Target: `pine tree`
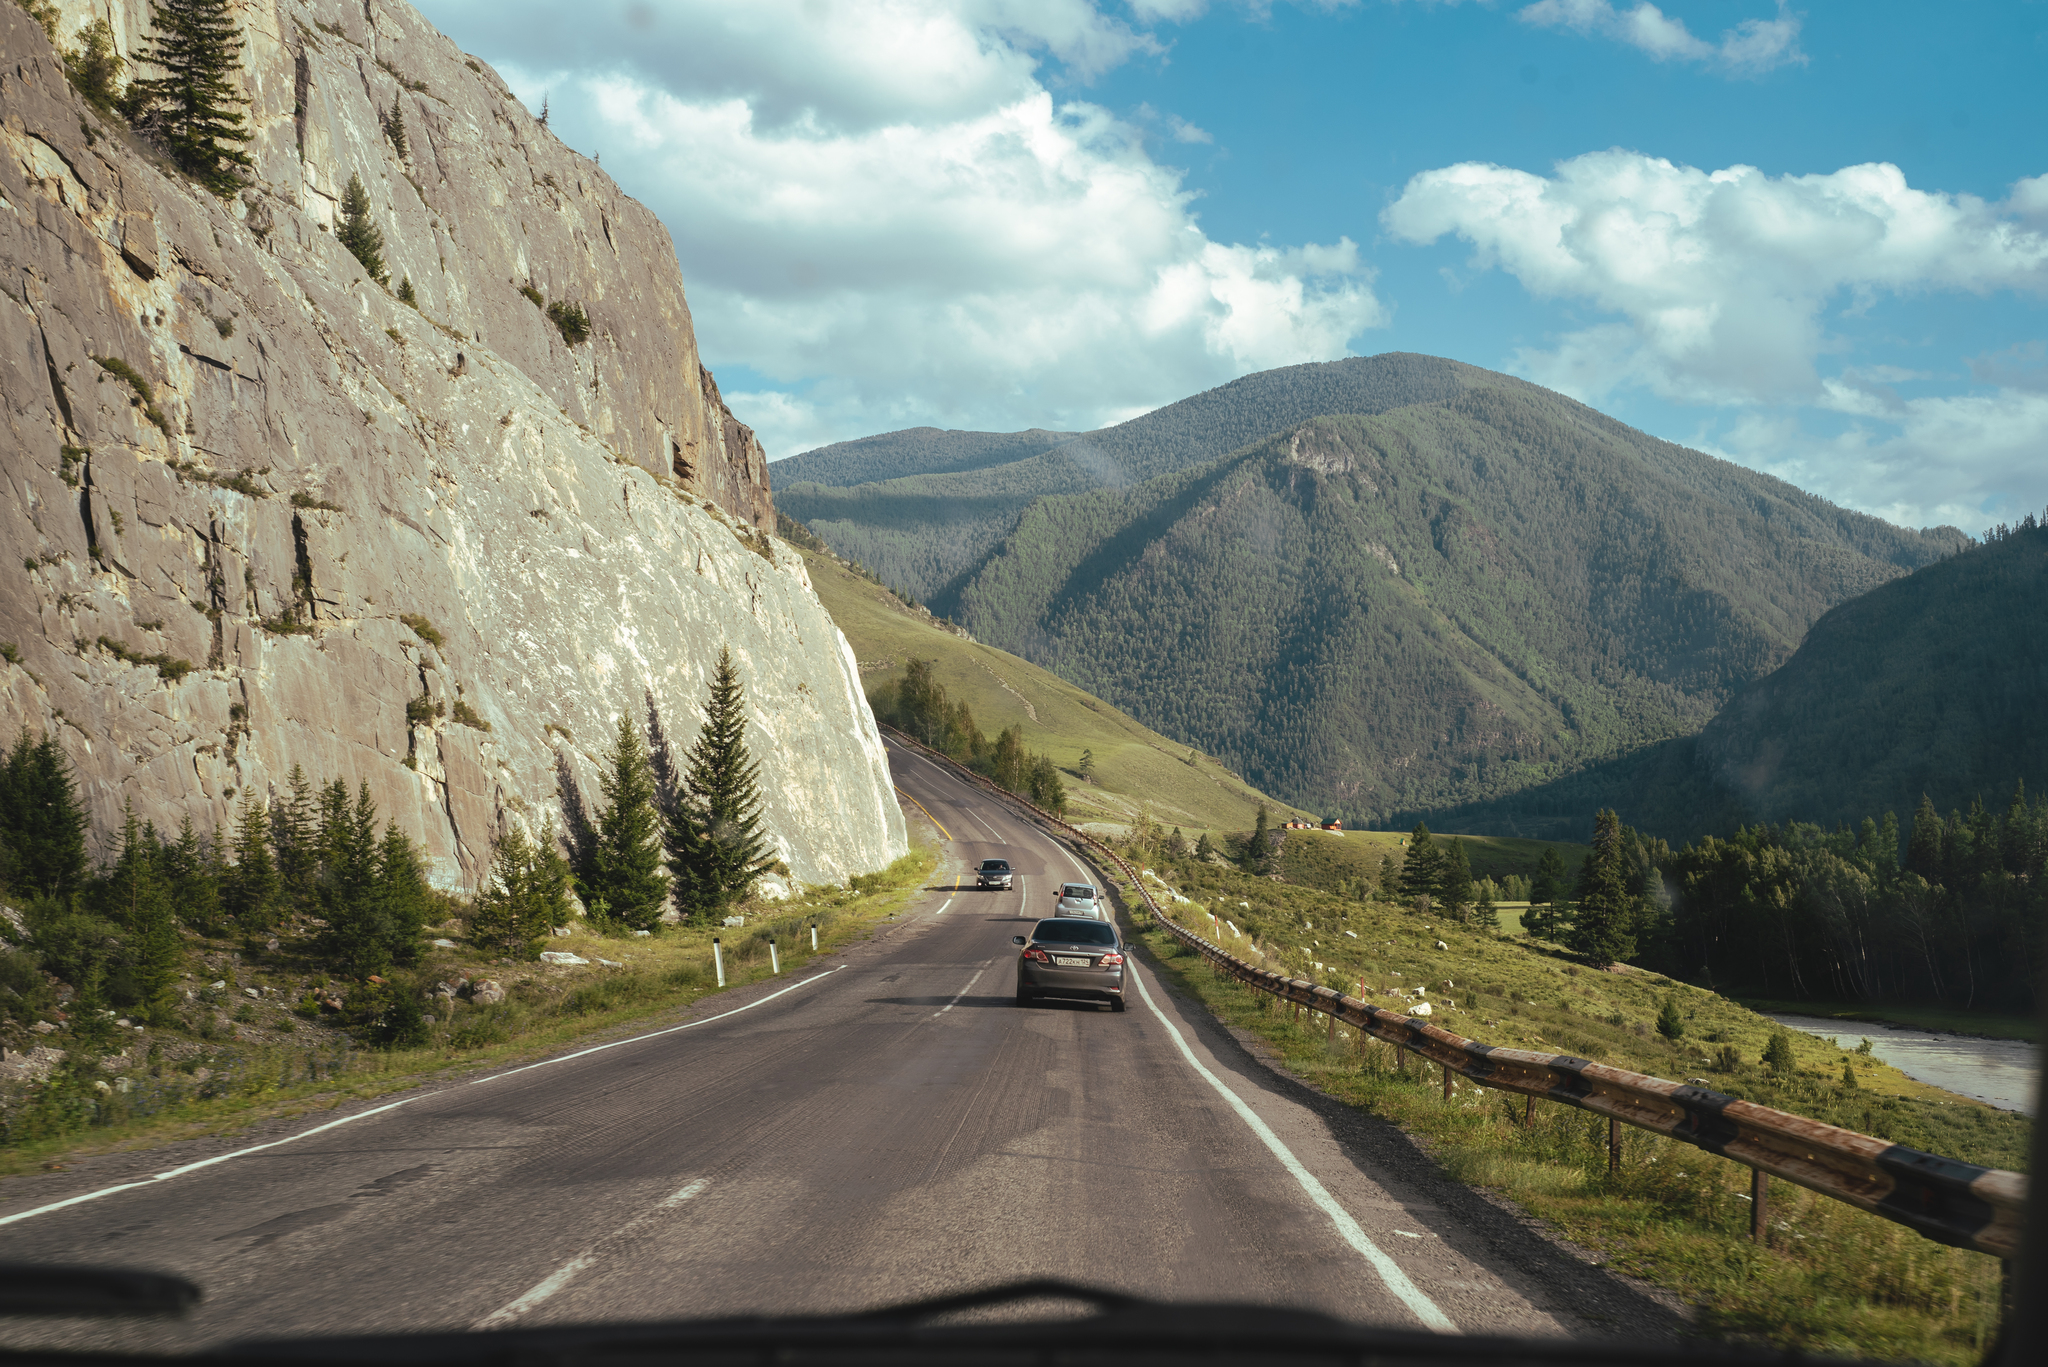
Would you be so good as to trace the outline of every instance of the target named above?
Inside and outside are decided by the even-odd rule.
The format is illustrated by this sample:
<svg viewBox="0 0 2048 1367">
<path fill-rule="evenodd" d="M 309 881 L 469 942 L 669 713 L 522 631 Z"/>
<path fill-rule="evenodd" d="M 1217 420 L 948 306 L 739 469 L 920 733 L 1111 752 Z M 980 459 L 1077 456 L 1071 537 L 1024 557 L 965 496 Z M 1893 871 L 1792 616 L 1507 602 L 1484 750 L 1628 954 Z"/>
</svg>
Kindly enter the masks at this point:
<svg viewBox="0 0 2048 1367">
<path fill-rule="evenodd" d="M 271 926 L 281 889 L 267 840 L 268 812 L 253 796 L 245 798 L 234 839 L 235 863 L 229 867 L 222 881 L 222 908 L 245 931 L 263 930 Z"/>
<path fill-rule="evenodd" d="M 85 821 L 69 761 L 53 737 L 47 735 L 32 745 L 24 726 L 0 770 L 0 876 L 8 886 L 25 893 L 62 898 L 82 888 L 86 878 Z"/>
<path fill-rule="evenodd" d="M 1094 759 L 1091 749 L 1084 749 L 1079 761 L 1077 773 L 1084 782 L 1091 780 L 1093 775 Z"/>
<path fill-rule="evenodd" d="M 1240 859 L 1240 867 L 1249 873 L 1259 874 L 1264 872 L 1270 848 L 1270 818 L 1266 804 L 1260 803 L 1256 811 L 1254 829 L 1244 846 Z"/>
<path fill-rule="evenodd" d="M 1497 887 L 1489 876 L 1477 885 L 1477 900 L 1471 920 L 1473 924 L 1487 930 L 1497 931 L 1500 926 L 1498 910 L 1496 904 Z"/>
<path fill-rule="evenodd" d="M 337 778 L 321 791 L 318 843 L 320 862 L 315 884 L 315 904 L 326 927 L 320 938 L 323 952 L 345 973 L 360 978 L 383 973 L 392 964 L 392 944 L 383 908 L 377 897 L 377 851 L 374 808 L 365 783 L 352 810 L 345 783 Z"/>
<path fill-rule="evenodd" d="M 1466 910 L 1474 900 L 1473 882 L 1467 856 L 1462 841 L 1449 841 L 1445 847 L 1441 861 L 1440 883 L 1442 899 L 1448 915 L 1455 920 L 1466 920 Z"/>
<path fill-rule="evenodd" d="M 131 805 L 125 809 L 122 845 L 114 867 L 100 896 L 108 915 L 122 927 L 123 965 L 136 1008 L 154 1024 L 167 1022 L 174 1002 L 174 989 L 183 965 L 183 945 L 162 867 L 164 853 L 152 829 L 139 829 Z"/>
<path fill-rule="evenodd" d="M 83 98 L 102 113 L 111 114 L 116 112 L 119 95 L 118 82 L 124 63 L 116 48 L 112 29 L 106 18 L 96 18 L 79 31 L 80 46 L 66 51 L 63 56 L 67 77 Z"/>
<path fill-rule="evenodd" d="M 384 120 L 384 131 L 391 142 L 398 158 L 403 161 L 409 157 L 409 147 L 400 94 L 395 91 L 391 108 Z"/>
<path fill-rule="evenodd" d="M 240 70 L 239 58 L 243 45 L 226 0 L 153 0 L 147 50 L 136 53 L 136 62 L 162 70 L 163 76 L 133 82 L 124 100 L 124 110 L 135 125 L 160 138 L 178 166 L 222 198 L 233 194 L 244 182 L 240 173 L 253 163 L 241 146 L 250 139 L 239 107 L 248 103 L 229 79 Z"/>
<path fill-rule="evenodd" d="M 1065 789 L 1057 768 L 1049 756 L 1040 754 L 1031 761 L 1029 779 L 1029 796 L 1037 806 L 1056 815 L 1062 815 L 1066 807 Z"/>
<path fill-rule="evenodd" d="M 1196 841 L 1195 852 L 1196 858 L 1205 863 L 1210 861 L 1216 856 L 1216 848 L 1208 832 L 1204 830 Z"/>
<path fill-rule="evenodd" d="M 1398 889 L 1401 899 L 1411 902 L 1424 897 L 1441 898 L 1444 873 L 1444 859 L 1425 823 L 1418 822 L 1411 835 L 1400 873 Z"/>
<path fill-rule="evenodd" d="M 420 953 L 421 932 L 427 922 L 430 905 L 429 890 L 418 848 L 389 820 L 376 853 L 374 892 L 378 923 L 390 961 L 407 966 L 416 962 Z M 374 822 L 374 808 L 370 808 L 370 819 Z"/>
<path fill-rule="evenodd" d="M 1924 792 L 1913 818 L 1906 863 L 1908 869 L 1931 882 L 1940 882 L 1946 859 L 1944 825 L 1929 797 Z"/>
<path fill-rule="evenodd" d="M 729 649 L 722 649 L 706 705 L 706 719 L 688 756 L 684 778 L 688 818 L 695 833 L 696 849 L 687 869 L 679 875 L 693 911 L 710 912 L 744 899 L 772 859 L 772 850 L 763 833 L 757 763 L 751 757 L 744 740 L 745 698 Z"/>
<path fill-rule="evenodd" d="M 197 835 L 191 818 L 188 813 L 183 819 L 177 841 L 162 848 L 162 868 L 175 915 L 186 925 L 204 934 L 217 934 L 221 928 L 221 897 L 215 862 Z"/>
<path fill-rule="evenodd" d="M 1563 908 L 1568 888 L 1568 873 L 1556 848 L 1546 847 L 1531 878 L 1528 893 L 1529 906 L 1522 917 L 1524 929 L 1530 934 L 1548 940 L 1557 940 L 1563 925 Z"/>
<path fill-rule="evenodd" d="M 1685 1034 L 1685 1024 L 1674 997 L 1667 996 L 1662 1003 L 1656 1024 L 1657 1031 L 1666 1038 L 1675 1041 Z"/>
<path fill-rule="evenodd" d="M 1604 968 L 1635 953 L 1639 900 L 1629 892 L 1629 875 L 1619 814 L 1609 809 L 1597 813 L 1591 852 L 1581 866 L 1575 900 L 1577 905 L 1573 923 L 1566 939 L 1567 946 L 1588 959 L 1594 966 Z"/>
<path fill-rule="evenodd" d="M 508 827 L 495 844 L 489 882 L 478 898 L 470 922 L 470 935 L 479 948 L 526 959 L 534 958 L 552 930 L 573 915 L 568 900 L 568 866 L 555 847 L 552 830 L 536 845 L 518 827 Z"/>
<path fill-rule="evenodd" d="M 1796 1059 L 1789 1036 L 1785 1030 L 1779 1028 L 1770 1036 L 1761 1061 L 1775 1073 L 1782 1076 L 1792 1073 L 1796 1067 Z"/>
<path fill-rule="evenodd" d="M 341 203 L 341 217 L 336 237 L 356 258 L 370 276 L 381 284 L 388 280 L 388 273 L 382 258 L 383 236 L 372 220 L 370 200 L 359 176 L 352 173 Z"/>
<path fill-rule="evenodd" d="M 628 929 L 653 929 L 658 922 L 670 891 L 670 879 L 662 872 L 661 819 L 655 803 L 655 788 L 647 754 L 638 732 L 628 716 L 620 714 L 615 742 L 599 784 L 607 804 L 597 817 L 597 830 L 589 865 L 581 880 L 585 901 L 594 914 Z"/>
<path fill-rule="evenodd" d="M 990 777 L 1009 792 L 1022 793 L 1028 788 L 1028 757 L 1022 739 L 1021 724 L 1006 729 L 999 734 L 990 762 Z"/>
</svg>

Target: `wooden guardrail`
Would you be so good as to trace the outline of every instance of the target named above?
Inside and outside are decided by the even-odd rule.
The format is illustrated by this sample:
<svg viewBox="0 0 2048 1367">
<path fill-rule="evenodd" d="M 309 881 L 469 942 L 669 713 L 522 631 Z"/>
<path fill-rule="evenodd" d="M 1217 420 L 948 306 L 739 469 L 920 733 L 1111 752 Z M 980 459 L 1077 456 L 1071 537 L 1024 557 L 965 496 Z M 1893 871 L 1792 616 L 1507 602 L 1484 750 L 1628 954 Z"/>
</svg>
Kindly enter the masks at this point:
<svg viewBox="0 0 2048 1367">
<path fill-rule="evenodd" d="M 1680 1084 L 1579 1058 L 1492 1046 L 1306 981 L 1289 978 L 1244 962 L 1178 921 L 1157 903 L 1136 870 L 1105 843 L 896 729 L 885 727 L 892 735 L 976 785 L 991 791 L 1053 831 L 1088 848 L 1121 871 L 1156 922 L 1220 971 L 1245 984 L 1346 1025 L 1443 1068 L 1447 1092 L 1455 1075 L 1486 1087 L 1567 1105 L 1608 1117 L 1612 1153 L 1620 1123 L 1651 1131 L 1750 1166 L 1757 1175 L 1753 1184 L 1752 1233 L 1760 1236 L 1764 1225 L 1763 1174 L 1775 1176 L 1909 1227 L 1931 1240 L 2012 1260 L 2018 1256 L 2028 1177 L 1931 1154 L 1691 1085 Z"/>
</svg>

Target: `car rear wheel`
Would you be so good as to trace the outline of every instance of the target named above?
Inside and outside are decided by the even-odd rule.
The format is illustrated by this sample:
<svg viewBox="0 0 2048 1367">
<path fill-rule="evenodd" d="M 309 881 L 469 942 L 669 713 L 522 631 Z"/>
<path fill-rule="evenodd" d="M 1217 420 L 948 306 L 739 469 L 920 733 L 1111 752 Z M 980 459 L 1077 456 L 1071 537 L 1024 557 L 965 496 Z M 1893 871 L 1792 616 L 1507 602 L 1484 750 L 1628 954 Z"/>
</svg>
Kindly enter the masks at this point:
<svg viewBox="0 0 2048 1367">
<path fill-rule="evenodd" d="M 1016 1006 L 1030 1006 L 1034 1000 L 1032 994 L 1020 984 L 1016 991 L 1015 998 Z"/>
<path fill-rule="evenodd" d="M 1113 1012 L 1118 1013 L 1123 1013 L 1126 1009 L 1126 1004 L 1124 1000 L 1120 998 L 1112 999 L 1110 1004 Z"/>
</svg>

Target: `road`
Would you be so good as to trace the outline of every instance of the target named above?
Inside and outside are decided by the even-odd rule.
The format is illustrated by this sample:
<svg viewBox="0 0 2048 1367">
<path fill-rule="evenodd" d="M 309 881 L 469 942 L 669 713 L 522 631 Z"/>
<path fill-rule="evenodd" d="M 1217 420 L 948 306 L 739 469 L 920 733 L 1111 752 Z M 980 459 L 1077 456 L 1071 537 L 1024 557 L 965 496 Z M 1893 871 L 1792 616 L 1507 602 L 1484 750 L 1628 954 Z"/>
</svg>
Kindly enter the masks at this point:
<svg viewBox="0 0 2048 1367">
<path fill-rule="evenodd" d="M 0 1331 L 4 1344 L 184 1349 L 243 1337 L 863 1309 L 1028 1276 L 1052 1274 L 1159 1298 L 1304 1305 L 1363 1322 L 1470 1333 L 1671 1336 L 1677 1321 L 1661 1304 L 1548 1240 L 1439 1171 L 1393 1128 L 1321 1097 L 1268 1065 L 1139 959 L 1137 999 L 1123 1015 L 1085 1004 L 1015 1005 L 1012 935 L 1051 904 L 1058 880 L 1095 877 L 1076 855 L 998 801 L 921 757 L 891 752 L 908 811 L 944 830 L 940 873 L 905 915 L 870 939 L 785 977 L 700 1001 L 691 1013 L 611 1047 L 398 1094 L 238 1137 L 86 1160 L 66 1170 L 1 1183 L 0 1223 L 0 1258 L 130 1265 L 178 1272 L 206 1288 L 201 1310 L 172 1325 L 17 1322 Z M 993 854 L 1018 870 L 1012 892 L 980 894 L 962 874 Z"/>
</svg>

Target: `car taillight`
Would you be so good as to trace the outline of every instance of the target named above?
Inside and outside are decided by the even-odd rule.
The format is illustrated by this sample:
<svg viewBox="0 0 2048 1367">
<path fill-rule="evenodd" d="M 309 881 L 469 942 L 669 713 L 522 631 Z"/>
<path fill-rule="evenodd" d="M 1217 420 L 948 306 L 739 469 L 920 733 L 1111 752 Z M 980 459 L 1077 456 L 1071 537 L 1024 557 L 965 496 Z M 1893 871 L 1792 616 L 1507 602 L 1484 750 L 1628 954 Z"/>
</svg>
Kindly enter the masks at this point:
<svg viewBox="0 0 2048 1367">
<path fill-rule="evenodd" d="M 1123 963 L 1123 956 L 1114 952 L 1103 955 L 1099 962 L 1101 967 L 1121 967 Z"/>
<path fill-rule="evenodd" d="M 1023 958 L 1044 963 L 1050 962 L 1050 957 L 1044 950 L 1034 947 L 1024 949 Z"/>
</svg>

